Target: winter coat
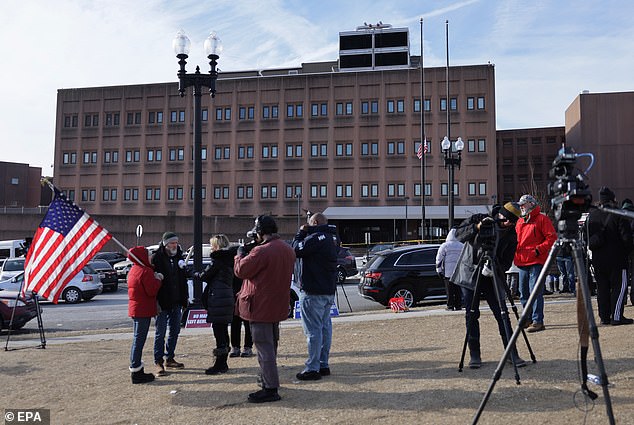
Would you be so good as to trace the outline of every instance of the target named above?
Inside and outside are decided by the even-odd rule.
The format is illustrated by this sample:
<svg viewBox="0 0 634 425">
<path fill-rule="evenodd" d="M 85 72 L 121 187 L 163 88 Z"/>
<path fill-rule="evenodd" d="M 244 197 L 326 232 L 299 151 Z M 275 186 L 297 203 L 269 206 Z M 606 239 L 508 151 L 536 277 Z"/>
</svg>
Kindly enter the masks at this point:
<svg viewBox="0 0 634 425">
<path fill-rule="evenodd" d="M 462 258 L 455 268 L 454 273 L 451 278 L 451 282 L 464 287 L 471 289 L 475 287 L 477 277 L 475 268 L 486 251 L 485 250 L 479 236 L 477 225 L 481 220 L 487 216 L 483 214 L 476 214 L 463 222 L 456 230 L 456 239 L 468 245 L 463 248 L 467 255 L 462 254 Z M 516 250 L 517 244 L 517 236 L 514 227 L 500 227 L 496 224 L 496 235 L 495 250 L 492 254 L 495 261 L 495 266 L 493 269 L 500 281 L 504 281 L 504 273 L 511 267 Z M 483 279 L 492 279 L 487 277 L 482 276 Z"/>
<path fill-rule="evenodd" d="M 588 232 L 588 245 L 592 253 L 592 262 L 594 266 L 605 270 L 626 268 L 628 255 L 632 248 L 632 234 L 630 228 L 628 219 L 594 208 L 590 210 L 587 220 Z"/>
<path fill-rule="evenodd" d="M 451 229 L 446 238 L 445 242 L 441 244 L 438 250 L 436 258 L 436 271 L 449 279 L 452 275 L 463 247 L 463 243 L 462 243 L 456 239 L 456 233 L 455 229 Z"/>
<path fill-rule="evenodd" d="M 296 258 L 293 249 L 285 242 L 279 239 L 279 235 L 272 235 L 270 239 L 256 246 L 245 257 L 235 256 L 234 273 L 240 278 L 244 279 L 242 287 L 237 299 L 237 307 L 240 317 L 248 321 L 274 323 L 284 320 L 288 317 L 290 298 L 290 285 L 294 262 Z"/>
<path fill-rule="evenodd" d="M 557 238 L 557 234 L 551 221 L 548 217 L 540 212 L 540 207 L 536 205 L 533 210 L 528 213 L 528 215 L 519 219 L 516 224 L 517 242 L 517 248 L 514 259 L 515 264 L 519 267 L 534 265 L 539 264 L 543 265 L 548 258 L 549 252 Z"/>
<path fill-rule="evenodd" d="M 161 286 L 161 281 L 154 276 L 154 270 L 150 263 L 147 248 L 139 246 L 131 249 L 128 258 L 133 264 L 127 278 L 129 302 L 128 307 L 128 316 L 134 318 L 142 318 L 153 317 L 157 315 L 157 294 Z"/>
<path fill-rule="evenodd" d="M 233 259 L 236 253 L 236 248 L 229 248 L 210 252 L 211 264 L 207 266 L 201 278 L 202 281 L 207 282 L 206 287 L 202 295 L 202 301 L 203 305 L 207 311 L 207 323 L 225 324 L 232 322 L 234 307 L 233 282 L 234 276 L 233 269 L 234 261 Z"/>
<path fill-rule="evenodd" d="M 300 289 L 310 295 L 335 295 L 337 279 L 337 246 L 336 227 L 325 224 L 317 226 L 308 226 L 298 231 L 292 243 L 295 254 L 301 266 L 301 273 L 296 273 L 296 281 Z"/>
<path fill-rule="evenodd" d="M 179 245 L 175 256 L 170 256 L 162 242 L 161 242 L 158 249 L 154 255 L 152 263 L 156 272 L 160 273 L 164 276 L 161 288 L 158 294 L 158 301 L 162 310 L 169 310 L 177 306 L 187 307 L 188 301 L 188 291 L 187 278 L 185 268 L 180 268 L 179 263 L 183 258 L 182 250 Z"/>
</svg>

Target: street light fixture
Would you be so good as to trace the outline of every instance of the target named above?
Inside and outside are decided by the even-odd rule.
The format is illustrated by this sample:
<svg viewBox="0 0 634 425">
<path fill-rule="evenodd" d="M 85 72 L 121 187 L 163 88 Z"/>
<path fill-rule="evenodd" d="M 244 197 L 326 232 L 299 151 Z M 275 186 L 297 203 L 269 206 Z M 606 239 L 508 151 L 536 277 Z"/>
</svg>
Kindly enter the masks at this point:
<svg viewBox="0 0 634 425">
<path fill-rule="evenodd" d="M 180 67 L 178 72 L 180 97 L 184 97 L 188 87 L 193 87 L 194 103 L 194 176 L 194 218 L 193 245 L 194 271 L 202 271 L 202 127 L 202 109 L 201 105 L 202 87 L 208 87 L 211 98 L 215 97 L 216 89 L 216 82 L 218 75 L 216 67 L 219 54 L 222 50 L 221 41 L 213 31 L 204 43 L 205 52 L 209 60 L 210 70 L 208 74 L 202 74 L 198 65 L 194 73 L 187 73 L 185 68 L 191 45 L 190 41 L 183 31 L 179 31 L 173 40 L 172 44 Z M 199 306 L 202 294 L 202 283 L 199 277 L 194 277 L 193 284 L 193 306 Z"/>
<path fill-rule="evenodd" d="M 454 188 L 454 168 L 457 166 L 459 170 L 461 163 L 461 152 L 464 148 L 464 143 L 460 137 L 452 143 L 446 135 L 441 144 L 444 156 L 444 167 L 449 170 L 449 179 L 448 208 L 449 212 L 448 223 L 448 231 L 453 227 L 454 221 L 454 199 L 455 195 Z"/>
</svg>

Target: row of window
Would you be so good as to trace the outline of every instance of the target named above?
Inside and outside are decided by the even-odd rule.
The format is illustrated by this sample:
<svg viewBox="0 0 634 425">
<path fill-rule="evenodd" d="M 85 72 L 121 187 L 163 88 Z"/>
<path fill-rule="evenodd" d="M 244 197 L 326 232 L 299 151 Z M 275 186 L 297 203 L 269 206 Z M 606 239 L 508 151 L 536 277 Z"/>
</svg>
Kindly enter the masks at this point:
<svg viewBox="0 0 634 425">
<path fill-rule="evenodd" d="M 379 183 L 362 183 L 359 188 L 361 198 L 379 198 Z M 385 188 L 387 198 L 406 197 L 405 183 L 388 183 Z M 468 196 L 487 196 L 487 182 L 468 182 Z M 328 198 L 328 184 L 310 184 L 309 189 L 309 198 Z M 335 184 L 335 198 L 353 198 L 353 184 Z M 260 199 L 278 199 L 278 185 L 260 185 Z M 236 199 L 254 199 L 254 187 L 250 185 L 238 185 L 236 189 Z M 110 188 L 106 187 L 101 190 L 101 202 L 118 202 L 119 193 L 117 188 Z M 184 199 L 184 188 L 181 186 L 167 187 L 167 201 L 179 201 Z M 152 186 L 144 187 L 144 200 L 149 201 L 161 201 L 161 188 Z M 230 186 L 213 186 L 213 199 L 230 199 Z M 285 195 L 286 199 L 302 197 L 302 185 L 285 185 Z M 80 202 L 92 202 L 96 201 L 97 190 L 93 188 L 88 188 L 80 190 Z M 123 188 L 123 201 L 139 201 L 139 188 Z M 448 183 L 440 183 L 440 196 L 448 196 Z M 413 186 L 413 196 L 421 196 L 421 184 L 416 182 Z M 432 183 L 425 183 L 425 196 L 432 196 Z M 75 190 L 69 190 L 64 192 L 70 201 L 75 201 Z M 459 197 L 459 184 L 454 182 L 454 194 Z M 189 200 L 194 198 L 193 187 L 190 187 Z M 202 197 L 206 200 L 206 188 L 202 186 Z"/>
<path fill-rule="evenodd" d="M 406 113 L 405 99 L 387 99 L 385 107 L 386 113 L 391 114 Z M 362 100 L 360 104 L 360 115 L 366 115 L 379 114 L 379 100 Z M 287 103 L 286 108 L 286 118 L 304 118 L 304 113 L 303 103 Z M 353 101 L 335 102 L 335 116 L 354 115 Z M 328 103 L 310 103 L 310 117 L 328 116 Z M 255 105 L 246 106 L 238 106 L 238 120 L 255 120 Z M 485 110 L 485 97 L 467 97 L 466 110 Z M 261 119 L 266 120 L 279 118 L 279 105 L 263 105 Z M 215 121 L 230 121 L 232 117 L 232 107 L 217 107 L 215 111 Z M 159 125 L 164 122 L 164 111 L 150 110 L 147 114 L 147 124 Z M 134 111 L 126 113 L 126 126 L 142 125 L 142 111 Z M 119 112 L 106 112 L 105 117 L 105 126 L 119 126 L 121 119 Z M 169 115 L 169 123 L 185 123 L 185 110 L 170 110 Z M 95 113 L 84 114 L 84 127 L 98 127 L 100 115 Z M 78 127 L 79 118 L 77 114 L 65 114 L 64 119 L 64 128 Z M 458 98 L 449 98 L 449 105 L 451 111 L 458 111 Z M 447 98 L 440 98 L 438 107 L 440 111 L 447 111 Z M 412 112 L 420 112 L 421 108 L 420 99 L 413 99 Z M 209 110 L 205 107 L 202 111 L 202 121 L 209 121 Z M 431 112 L 431 99 L 425 99 L 424 111 Z"/>
<path fill-rule="evenodd" d="M 532 145 L 539 144 L 543 144 L 543 137 L 533 137 L 530 139 Z M 514 140 L 518 146 L 527 145 L 527 138 L 518 138 Z M 513 146 L 513 139 L 507 138 L 503 138 L 503 146 Z M 557 138 L 549 136 L 550 137 L 546 137 L 546 144 L 552 144 L 556 143 Z"/>
<path fill-rule="evenodd" d="M 386 141 L 385 146 L 385 154 L 389 156 L 396 155 L 406 155 L 406 141 Z M 260 149 L 260 159 L 274 159 L 279 157 L 278 144 L 261 144 Z M 466 145 L 466 152 L 486 153 L 486 139 L 468 139 Z M 360 156 L 379 156 L 379 142 L 361 142 L 360 147 Z M 335 143 L 335 157 L 352 157 L 354 153 L 354 143 Z M 328 143 L 311 143 L 309 156 L 314 158 L 319 157 L 328 157 Z M 214 147 L 213 160 L 231 160 L 231 145 L 222 145 Z M 237 159 L 255 159 L 255 145 L 237 145 Z M 172 147 L 167 150 L 167 161 L 185 161 L 185 147 Z M 302 158 L 304 154 L 303 144 L 286 144 L 286 158 Z M 129 149 L 124 151 L 123 163 L 135 163 L 141 161 L 141 151 L 137 149 Z M 146 162 L 161 162 L 163 158 L 163 150 L 159 148 L 146 150 Z M 105 150 L 103 154 L 103 164 L 119 163 L 119 150 Z M 82 164 L 98 164 L 98 151 L 82 151 Z M 62 163 L 66 165 L 77 163 L 77 152 L 62 152 Z M 207 147 L 203 146 L 201 150 L 201 160 L 207 160 L 208 156 Z M 414 141 L 412 155 L 416 154 L 420 141 Z M 427 155 L 432 154 L 432 144 L 428 143 Z M 193 148 L 190 148 L 190 157 L 193 161 Z"/>
</svg>

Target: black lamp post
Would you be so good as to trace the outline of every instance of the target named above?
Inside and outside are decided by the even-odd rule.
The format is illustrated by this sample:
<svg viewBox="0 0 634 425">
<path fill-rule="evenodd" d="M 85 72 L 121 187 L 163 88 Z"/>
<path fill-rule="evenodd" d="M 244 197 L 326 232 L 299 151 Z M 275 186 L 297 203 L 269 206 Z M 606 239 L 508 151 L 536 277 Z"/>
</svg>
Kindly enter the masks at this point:
<svg viewBox="0 0 634 425">
<path fill-rule="evenodd" d="M 409 197 L 405 196 L 404 198 L 405 204 L 405 229 L 404 236 L 405 240 L 408 240 L 407 235 L 408 237 L 408 203 Z"/>
<path fill-rule="evenodd" d="M 301 203 L 301 197 L 302 197 L 301 193 L 295 193 L 294 197 L 297 199 L 297 229 L 299 229 L 301 225 L 300 219 L 301 215 L 300 205 Z"/>
<path fill-rule="evenodd" d="M 216 87 L 216 82 L 218 75 L 216 68 L 219 53 L 222 49 L 219 39 L 213 31 L 203 44 L 209 61 L 210 69 L 209 74 L 201 74 L 198 65 L 195 73 L 187 73 L 185 68 L 191 45 L 189 38 L 180 30 L 173 40 L 173 47 L 179 62 L 180 68 L 178 72 L 180 97 L 184 97 L 187 87 L 193 87 L 194 101 L 194 191 L 193 195 L 194 201 L 194 240 L 193 244 L 194 252 L 194 271 L 202 271 L 202 128 L 202 115 L 201 100 L 203 87 L 208 87 L 211 97 L 215 97 Z M 202 294 L 202 283 L 199 277 L 194 277 L 193 284 L 193 306 L 199 306 Z"/>
<path fill-rule="evenodd" d="M 461 152 L 464 148 L 464 143 L 460 137 L 454 142 L 451 142 L 447 136 L 445 136 L 441 144 L 444 156 L 444 167 L 449 170 L 448 207 L 449 212 L 448 223 L 448 231 L 453 227 L 454 221 L 454 199 L 455 195 L 454 188 L 454 169 L 456 166 L 460 169 L 461 159 Z"/>
</svg>

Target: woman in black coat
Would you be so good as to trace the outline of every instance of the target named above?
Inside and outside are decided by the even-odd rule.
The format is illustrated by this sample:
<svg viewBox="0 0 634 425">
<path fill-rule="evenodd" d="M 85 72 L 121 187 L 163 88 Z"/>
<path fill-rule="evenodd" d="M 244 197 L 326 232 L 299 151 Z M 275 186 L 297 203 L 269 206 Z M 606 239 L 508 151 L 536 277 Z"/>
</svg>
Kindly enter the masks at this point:
<svg viewBox="0 0 634 425">
<path fill-rule="evenodd" d="M 210 239 L 211 251 L 211 263 L 202 274 L 201 280 L 207 283 L 202 298 L 203 304 L 207 311 L 207 322 L 212 324 L 213 333 L 216 340 L 216 347 L 213 351 L 215 359 L 214 365 L 204 372 L 209 375 L 224 373 L 228 370 L 227 360 L 229 352 L 229 336 L 228 325 L 232 321 L 234 308 L 234 298 L 232 285 L 234 276 L 233 271 L 233 259 L 236 253 L 234 249 L 229 249 L 229 240 L 224 234 L 214 236 Z"/>
</svg>

